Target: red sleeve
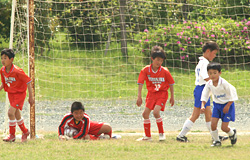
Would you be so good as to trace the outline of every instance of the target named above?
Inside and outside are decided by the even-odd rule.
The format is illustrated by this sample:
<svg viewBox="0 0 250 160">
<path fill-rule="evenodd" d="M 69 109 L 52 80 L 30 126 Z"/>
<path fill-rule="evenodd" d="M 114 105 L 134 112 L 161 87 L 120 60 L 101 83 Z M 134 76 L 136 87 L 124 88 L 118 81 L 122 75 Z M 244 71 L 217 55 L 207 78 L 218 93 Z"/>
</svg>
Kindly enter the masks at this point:
<svg viewBox="0 0 250 160">
<path fill-rule="evenodd" d="M 3 85 L 5 84 L 5 80 L 2 72 L 2 68 L 0 72 L 1 74 L 1 81 Z"/>
<path fill-rule="evenodd" d="M 31 81 L 30 77 L 26 75 L 24 71 L 22 70 L 20 70 L 16 73 L 18 73 L 17 76 L 20 80 L 27 84 L 29 84 Z"/>
<path fill-rule="evenodd" d="M 67 121 L 73 117 L 73 115 L 72 114 L 68 114 L 64 116 L 59 126 L 58 130 L 58 134 L 60 135 L 64 135 L 64 129 Z"/>
<path fill-rule="evenodd" d="M 165 72 L 168 74 L 166 74 L 167 78 L 168 79 L 166 79 L 169 85 L 173 85 L 175 82 L 170 72 L 169 71 Z"/>
<path fill-rule="evenodd" d="M 145 69 L 142 69 L 139 75 L 137 84 L 144 84 L 144 80 L 146 79 L 146 74 Z"/>
<path fill-rule="evenodd" d="M 80 139 L 86 136 L 88 133 L 90 125 L 90 120 L 88 116 L 85 116 L 82 121 L 83 121 L 83 126 L 81 128 L 80 132 L 72 138 L 76 139 Z"/>
</svg>

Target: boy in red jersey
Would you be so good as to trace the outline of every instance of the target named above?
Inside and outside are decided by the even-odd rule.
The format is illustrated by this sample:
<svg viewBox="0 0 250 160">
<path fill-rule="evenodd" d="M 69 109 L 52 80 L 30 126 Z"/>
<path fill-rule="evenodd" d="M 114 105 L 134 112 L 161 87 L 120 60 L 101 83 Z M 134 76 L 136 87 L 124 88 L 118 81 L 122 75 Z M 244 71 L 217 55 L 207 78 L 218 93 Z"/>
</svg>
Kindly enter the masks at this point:
<svg viewBox="0 0 250 160">
<path fill-rule="evenodd" d="M 10 133 L 7 137 L 3 139 L 3 141 L 10 142 L 14 142 L 15 140 L 16 123 L 18 124 L 23 133 L 21 138 L 22 142 L 26 141 L 28 136 L 29 136 L 29 130 L 25 127 L 23 119 L 22 119 L 20 110 L 22 110 L 24 102 L 26 95 L 26 91 L 28 87 L 29 96 L 29 100 L 30 105 L 34 105 L 35 101 L 32 94 L 31 79 L 27 76 L 23 70 L 13 64 L 13 62 L 15 55 L 12 49 L 4 49 L 1 53 L 1 61 L 3 65 L 0 72 L 1 72 L 1 79 L 2 83 L 0 87 L 0 90 L 4 89 L 8 94 L 8 96 L 10 103 L 10 107 L 8 111 L 9 123 L 9 133 Z"/>
<path fill-rule="evenodd" d="M 74 102 L 71 107 L 71 113 L 66 114 L 63 118 L 60 124 L 58 129 L 59 139 L 62 140 L 68 139 L 68 137 L 65 133 L 65 129 L 71 127 L 69 128 L 73 128 L 77 130 L 77 134 L 73 135 L 74 136 L 69 138 L 78 139 L 86 139 L 97 140 L 102 133 L 104 133 L 104 136 L 107 137 L 107 135 L 110 139 L 112 136 L 112 129 L 110 125 L 106 123 L 90 121 L 90 120 L 89 116 L 85 113 L 85 109 L 81 102 Z"/>
<path fill-rule="evenodd" d="M 136 103 L 138 107 L 141 106 L 142 102 L 141 93 L 144 82 L 144 80 L 146 81 L 147 89 L 148 91 L 146 99 L 146 105 L 144 111 L 142 115 L 144 119 L 144 126 L 145 136 L 142 138 L 137 139 L 137 141 L 152 141 L 150 128 L 151 124 L 149 117 L 151 111 L 153 110 L 153 114 L 156 119 L 157 127 L 158 125 L 159 135 L 159 140 L 161 141 L 165 140 L 165 138 L 162 119 L 160 115 L 160 111 L 164 111 L 166 102 L 167 102 L 168 98 L 168 88 L 170 88 L 171 95 L 170 102 L 171 106 L 175 105 L 174 104 L 174 90 L 173 86 L 175 82 L 169 71 L 166 67 L 161 66 L 166 57 L 164 50 L 160 47 L 155 45 L 152 49 L 151 54 L 152 64 L 147 66 L 142 69 L 139 75 L 138 82 L 139 87 L 138 88 L 138 94 L 137 103 Z"/>
</svg>

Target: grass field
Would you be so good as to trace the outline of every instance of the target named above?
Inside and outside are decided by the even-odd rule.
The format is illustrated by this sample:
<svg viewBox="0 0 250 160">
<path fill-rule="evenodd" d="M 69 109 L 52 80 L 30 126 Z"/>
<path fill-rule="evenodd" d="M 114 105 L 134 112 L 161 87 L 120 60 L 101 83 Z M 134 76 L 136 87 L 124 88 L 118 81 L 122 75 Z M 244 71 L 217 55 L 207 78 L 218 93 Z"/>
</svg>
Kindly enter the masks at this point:
<svg viewBox="0 0 250 160">
<path fill-rule="evenodd" d="M 0 159 L 6 159 L 45 160 L 58 160 L 93 159 L 112 159 L 117 160 L 124 159 L 128 160 L 155 159 L 173 159 L 177 160 L 181 159 L 200 160 L 200 159 L 225 160 L 231 159 L 248 160 L 249 158 L 250 140 L 249 135 L 239 135 L 238 140 L 236 145 L 232 146 L 229 140 L 223 142 L 221 147 L 216 147 L 214 148 L 210 147 L 211 141 L 211 137 L 208 135 L 188 135 L 190 142 L 188 143 L 180 143 L 175 141 L 175 137 L 177 133 L 169 133 L 166 137 L 166 141 L 162 142 L 158 141 L 157 136 L 153 136 L 153 142 L 136 142 L 135 140 L 141 136 L 123 136 L 122 139 L 114 140 L 86 141 L 77 140 L 65 141 L 59 141 L 57 137 L 56 133 L 46 133 L 44 139 L 29 140 L 27 143 L 21 143 L 19 139 L 14 143 L 6 143 L 0 140 Z"/>
</svg>

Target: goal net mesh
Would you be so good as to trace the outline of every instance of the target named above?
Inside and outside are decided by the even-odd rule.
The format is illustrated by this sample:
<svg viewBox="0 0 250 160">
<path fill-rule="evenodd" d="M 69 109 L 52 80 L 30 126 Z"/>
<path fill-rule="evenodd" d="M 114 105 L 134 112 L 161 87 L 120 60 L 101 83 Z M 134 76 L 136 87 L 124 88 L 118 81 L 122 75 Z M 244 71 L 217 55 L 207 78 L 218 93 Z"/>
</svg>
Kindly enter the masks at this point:
<svg viewBox="0 0 250 160">
<path fill-rule="evenodd" d="M 239 98 L 245 102 L 249 101 L 250 79 L 249 68 L 250 62 L 250 42 L 249 38 L 250 22 L 250 13 L 249 2 L 233 0 L 222 1 L 206 0 L 193 0 L 189 1 L 183 0 L 168 1 L 156 0 L 132 0 L 128 1 L 120 0 L 35 0 L 34 18 L 35 22 L 35 73 L 36 125 L 38 129 L 55 130 L 48 117 L 54 120 L 53 124 L 58 125 L 64 113 L 69 112 L 72 101 L 81 101 L 89 112 L 93 111 L 93 118 L 102 121 L 107 119 L 98 119 L 103 112 L 111 113 L 111 117 L 128 116 L 140 116 L 141 110 L 136 109 L 137 89 L 137 81 L 140 70 L 146 65 L 151 64 L 150 51 L 155 44 L 160 46 L 167 52 L 167 58 L 163 65 L 169 69 L 175 81 L 174 87 L 176 106 L 193 106 L 194 70 L 200 56 L 202 56 L 202 44 L 209 40 L 216 41 L 219 45 L 220 49 L 214 61 L 221 63 L 223 67 L 222 76 L 237 88 Z M 17 55 L 13 63 L 22 68 L 28 75 L 27 26 L 27 0 L 17 0 L 14 26 L 14 43 L 13 47 Z M 23 114 L 29 116 L 28 103 L 25 101 L 26 108 Z M 144 85 L 142 98 L 144 103 L 147 91 Z M 171 105 L 167 101 L 167 107 Z"/>
</svg>

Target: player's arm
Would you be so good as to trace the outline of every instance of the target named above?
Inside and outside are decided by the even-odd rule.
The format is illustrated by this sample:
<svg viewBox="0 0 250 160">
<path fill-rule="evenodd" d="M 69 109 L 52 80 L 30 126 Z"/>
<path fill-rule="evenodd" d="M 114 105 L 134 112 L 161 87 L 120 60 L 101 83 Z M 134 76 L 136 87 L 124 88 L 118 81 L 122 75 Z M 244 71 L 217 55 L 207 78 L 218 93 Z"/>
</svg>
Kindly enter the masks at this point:
<svg viewBox="0 0 250 160">
<path fill-rule="evenodd" d="M 29 99 L 28 100 L 31 106 L 32 105 L 35 103 L 35 102 L 32 91 L 31 83 L 29 83 L 27 84 L 29 95 Z"/>
<path fill-rule="evenodd" d="M 0 91 L 4 88 L 3 83 L 1 83 L 0 90 Z"/>
<path fill-rule="evenodd" d="M 142 98 L 141 94 L 143 86 L 143 84 L 138 84 L 138 91 L 137 102 L 136 103 L 138 107 L 140 107 L 142 103 Z"/>
<path fill-rule="evenodd" d="M 1 83 L 2 81 L 0 88 L 0 92 L 4 87 L 5 80 L 2 74 L 1 75 Z"/>
<path fill-rule="evenodd" d="M 201 113 L 204 113 L 205 111 L 205 107 L 206 101 L 202 101 L 201 106 Z"/>
<path fill-rule="evenodd" d="M 202 103 L 201 104 L 201 113 L 204 113 L 205 109 L 205 105 L 209 98 L 210 94 L 209 95 L 210 91 L 210 87 L 209 89 L 208 84 L 206 84 L 202 92 L 201 99 Z"/>
<path fill-rule="evenodd" d="M 174 85 L 170 85 L 170 94 L 171 92 L 170 103 L 172 107 L 174 104 Z"/>
</svg>

